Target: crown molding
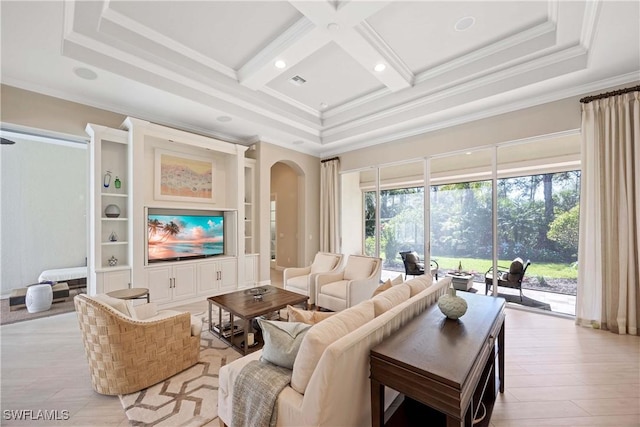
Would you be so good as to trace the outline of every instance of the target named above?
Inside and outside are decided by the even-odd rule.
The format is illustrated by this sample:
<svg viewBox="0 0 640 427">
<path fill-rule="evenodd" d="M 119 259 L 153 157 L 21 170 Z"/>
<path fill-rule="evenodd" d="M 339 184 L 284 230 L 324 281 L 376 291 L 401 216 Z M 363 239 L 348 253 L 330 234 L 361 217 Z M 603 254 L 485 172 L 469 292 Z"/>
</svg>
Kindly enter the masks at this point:
<svg viewBox="0 0 640 427">
<path fill-rule="evenodd" d="M 585 3 L 585 11 L 583 17 L 580 39 L 580 43 L 587 49 L 591 47 L 596 31 L 596 26 L 601 10 L 601 0 L 592 0 Z"/>
<path fill-rule="evenodd" d="M 476 61 L 486 58 L 486 56 L 495 54 L 505 50 L 550 34 L 555 32 L 556 26 L 547 22 L 524 31 L 486 47 L 421 73 L 414 77 L 413 82 L 414 86 L 426 84 L 430 80 L 438 76 L 448 73 L 465 65 L 469 65 Z M 380 99 L 392 93 L 388 88 L 383 88 L 372 92 L 364 96 L 342 104 L 324 112 L 323 115 L 324 120 L 335 117 L 349 110 L 357 108 L 370 103 L 376 99 Z M 437 88 L 431 87 L 429 93 L 435 92 Z M 471 75 L 471 77 L 477 77 L 478 73 Z"/>
<path fill-rule="evenodd" d="M 268 86 L 264 86 L 259 90 L 267 95 L 286 103 L 307 113 L 319 119 L 322 119 L 322 114 L 319 110 L 315 109 L 284 94 L 273 89 Z"/>
<path fill-rule="evenodd" d="M 424 95 L 418 99 L 389 108 L 331 127 L 326 128 L 322 133 L 323 137 L 334 135 L 358 127 L 368 125 L 387 117 L 399 115 L 453 96 L 472 91 L 518 75 L 555 64 L 587 53 L 581 46 L 575 45 L 557 52 L 493 73 L 480 77 L 476 76 L 472 79 L 469 78 L 464 82 L 437 92 Z M 435 87 L 434 91 L 439 90 Z"/>
<path fill-rule="evenodd" d="M 442 129 L 451 127 L 487 118 L 573 97 L 582 96 L 586 93 L 598 91 L 613 87 L 638 81 L 639 77 L 638 71 L 617 76 L 561 90 L 552 90 L 545 94 L 527 99 L 513 102 L 482 111 L 478 111 L 436 123 L 431 123 L 409 129 L 402 130 L 375 137 L 368 137 L 366 141 L 352 143 L 348 141 L 337 143 L 342 146 L 332 149 L 322 150 L 321 156 L 332 156 L 384 143 L 397 141 Z M 570 130 L 565 132 L 568 136 L 576 131 Z"/>
<path fill-rule="evenodd" d="M 153 43 L 163 48 L 168 49 L 180 56 L 186 57 L 195 62 L 199 63 L 212 70 L 220 73 L 237 81 L 237 75 L 235 70 L 219 62 L 208 57 L 203 54 L 180 43 L 171 38 L 167 37 L 148 27 L 110 8 L 110 3 L 107 3 L 103 9 L 100 20 L 107 21 L 124 30 L 132 32 L 138 36 Z M 99 27 L 98 32 L 101 32 Z"/>
<path fill-rule="evenodd" d="M 71 48 L 78 47 L 89 50 L 95 54 L 106 56 L 112 63 L 116 61 L 145 73 L 151 74 L 158 78 L 164 79 L 183 88 L 194 91 L 200 96 L 204 95 L 225 102 L 228 106 L 216 107 L 183 93 L 178 93 L 174 90 L 168 91 L 175 96 L 179 96 L 201 104 L 206 105 L 215 110 L 220 110 L 241 116 L 248 113 L 255 118 L 247 118 L 247 120 L 254 120 L 259 124 L 265 124 L 258 118 L 273 120 L 280 124 L 287 125 L 308 135 L 304 138 L 312 138 L 318 135 L 317 125 L 303 120 L 285 112 L 279 112 L 266 102 L 256 99 L 255 95 L 249 99 L 245 99 L 216 88 L 209 84 L 191 79 L 175 71 L 171 70 L 127 52 L 122 51 L 79 33 L 75 32 L 67 35 L 63 42 L 63 54 L 87 63 L 92 63 L 85 55 L 81 58 L 77 57 Z M 129 79 L 136 80 L 129 75 Z M 162 90 L 168 89 L 158 88 Z"/>
<path fill-rule="evenodd" d="M 547 16 L 549 21 L 557 25 L 558 17 L 559 0 L 548 0 L 547 7 Z"/>
<path fill-rule="evenodd" d="M 413 86 L 415 77 L 413 73 L 400 57 L 397 54 L 383 39 L 373 28 L 367 21 L 363 21 L 358 25 L 353 28 L 360 36 L 376 50 L 403 79 L 408 82 L 409 86 Z"/>
<path fill-rule="evenodd" d="M 418 74 L 415 79 L 416 85 L 420 84 L 439 75 L 445 74 L 454 70 L 471 64 L 486 57 L 535 39 L 556 31 L 556 25 L 548 21 L 540 24 L 494 43 L 479 49 Z"/>
</svg>

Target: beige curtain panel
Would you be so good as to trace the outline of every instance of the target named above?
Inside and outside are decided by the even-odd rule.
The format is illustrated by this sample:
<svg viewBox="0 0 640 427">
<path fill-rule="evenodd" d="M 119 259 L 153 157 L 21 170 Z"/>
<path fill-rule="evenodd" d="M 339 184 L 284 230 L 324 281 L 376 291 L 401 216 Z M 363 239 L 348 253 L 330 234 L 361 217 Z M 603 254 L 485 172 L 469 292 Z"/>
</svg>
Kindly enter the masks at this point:
<svg viewBox="0 0 640 427">
<path fill-rule="evenodd" d="M 582 105 L 582 181 L 581 186 L 579 260 L 576 323 L 609 330 L 616 333 L 638 335 L 638 326 L 640 322 L 640 269 L 639 256 L 640 232 L 640 185 L 638 175 L 640 171 L 640 92 L 636 91 L 594 100 Z"/>
<path fill-rule="evenodd" d="M 340 253 L 339 207 L 339 171 L 340 163 L 338 158 L 321 161 L 321 168 L 320 221 L 320 252 Z"/>
</svg>

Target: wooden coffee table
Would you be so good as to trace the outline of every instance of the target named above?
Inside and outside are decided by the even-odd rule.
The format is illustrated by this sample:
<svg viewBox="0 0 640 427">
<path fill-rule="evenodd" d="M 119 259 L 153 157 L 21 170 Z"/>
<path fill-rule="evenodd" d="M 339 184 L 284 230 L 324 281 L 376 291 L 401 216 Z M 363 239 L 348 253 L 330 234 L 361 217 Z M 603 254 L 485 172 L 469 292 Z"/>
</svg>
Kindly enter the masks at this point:
<svg viewBox="0 0 640 427">
<path fill-rule="evenodd" d="M 233 340 L 236 334 L 231 333 L 229 337 L 224 337 L 222 325 L 222 311 L 228 312 L 230 316 L 230 331 L 235 331 L 234 318 L 238 317 L 243 321 L 239 326 L 243 326 L 243 338 L 242 343 L 247 343 L 252 319 L 280 310 L 288 305 L 295 305 L 307 302 L 308 296 L 289 291 L 269 285 L 234 292 L 207 298 L 209 305 L 209 331 L 244 355 L 260 348 L 261 344 L 251 348 L 247 345 L 242 346 L 236 345 L 237 339 Z M 219 307 L 218 322 L 215 326 L 212 317 L 212 305 Z M 254 295 L 263 289 L 264 293 L 259 297 Z"/>
</svg>

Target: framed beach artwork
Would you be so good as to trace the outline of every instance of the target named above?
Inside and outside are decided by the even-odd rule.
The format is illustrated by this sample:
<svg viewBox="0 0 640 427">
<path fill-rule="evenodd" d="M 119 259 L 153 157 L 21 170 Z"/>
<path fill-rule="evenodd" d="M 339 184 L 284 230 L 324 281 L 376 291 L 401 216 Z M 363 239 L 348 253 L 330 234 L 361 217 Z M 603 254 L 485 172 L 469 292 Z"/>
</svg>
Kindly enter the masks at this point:
<svg viewBox="0 0 640 427">
<path fill-rule="evenodd" d="M 159 149 L 155 149 L 155 156 L 154 199 L 159 200 L 169 200 L 191 202 L 203 202 L 214 203 L 213 180 L 213 175 L 215 164 L 213 159 L 204 159 L 196 156 Z"/>
</svg>

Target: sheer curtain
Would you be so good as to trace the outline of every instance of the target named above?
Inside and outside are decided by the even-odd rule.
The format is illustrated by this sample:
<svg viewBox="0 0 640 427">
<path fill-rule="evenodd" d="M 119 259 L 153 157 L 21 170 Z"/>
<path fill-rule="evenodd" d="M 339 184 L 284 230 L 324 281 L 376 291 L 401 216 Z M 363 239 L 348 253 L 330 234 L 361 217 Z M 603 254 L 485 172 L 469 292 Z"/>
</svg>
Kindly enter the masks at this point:
<svg viewBox="0 0 640 427">
<path fill-rule="evenodd" d="M 640 322 L 640 269 L 639 256 L 640 232 L 640 184 L 638 174 L 640 170 L 640 92 L 636 91 L 582 104 L 582 183 L 581 187 L 579 259 L 576 323 L 609 330 L 616 333 L 638 335 L 638 326 Z"/>
<path fill-rule="evenodd" d="M 340 252 L 339 208 L 339 171 L 340 163 L 338 158 L 322 160 L 321 167 L 320 222 L 320 251 L 336 253 Z"/>
</svg>

